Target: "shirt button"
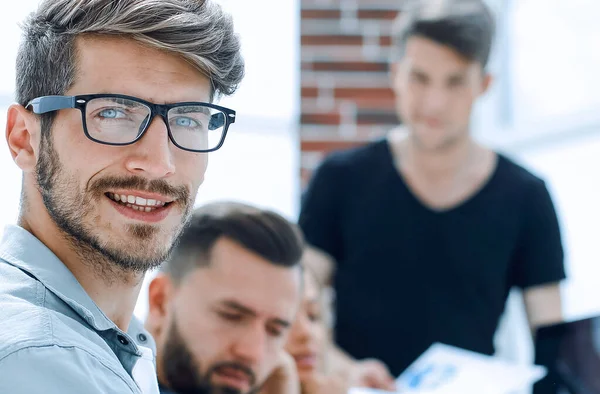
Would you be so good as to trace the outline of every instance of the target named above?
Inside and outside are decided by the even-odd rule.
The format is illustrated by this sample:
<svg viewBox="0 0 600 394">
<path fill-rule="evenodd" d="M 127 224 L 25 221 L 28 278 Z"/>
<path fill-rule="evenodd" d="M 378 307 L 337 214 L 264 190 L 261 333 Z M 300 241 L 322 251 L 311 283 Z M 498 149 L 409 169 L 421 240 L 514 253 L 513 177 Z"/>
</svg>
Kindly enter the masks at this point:
<svg viewBox="0 0 600 394">
<path fill-rule="evenodd" d="M 127 339 L 123 336 L 122 335 L 118 335 L 117 338 L 120 343 L 125 346 L 129 345 L 129 343 Z"/>
<path fill-rule="evenodd" d="M 145 334 L 141 333 L 139 334 L 138 335 L 138 340 L 141 342 L 146 342 L 147 340 L 147 336 Z"/>
</svg>

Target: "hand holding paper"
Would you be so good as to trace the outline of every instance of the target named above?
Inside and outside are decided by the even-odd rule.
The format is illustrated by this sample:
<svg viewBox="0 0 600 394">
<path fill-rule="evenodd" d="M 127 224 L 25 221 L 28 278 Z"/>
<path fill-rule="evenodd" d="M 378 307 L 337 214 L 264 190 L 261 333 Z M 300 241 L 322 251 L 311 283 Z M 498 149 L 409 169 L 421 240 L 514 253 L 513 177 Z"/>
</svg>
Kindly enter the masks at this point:
<svg viewBox="0 0 600 394">
<path fill-rule="evenodd" d="M 403 373 L 396 380 L 397 394 L 507 394 L 527 388 L 546 375 L 546 369 L 541 366 L 512 364 L 493 357 L 442 344 L 436 343 L 424 353 Z M 348 394 L 384 394 L 389 392 L 378 390 L 362 388 L 352 388 Z"/>
<path fill-rule="evenodd" d="M 489 356 L 442 344 L 437 343 L 432 346 L 411 365 L 396 381 L 397 390 L 403 394 L 471 394 L 506 394 L 526 388 L 545 376 L 546 372 L 545 368 L 539 366 L 514 364 Z"/>
</svg>

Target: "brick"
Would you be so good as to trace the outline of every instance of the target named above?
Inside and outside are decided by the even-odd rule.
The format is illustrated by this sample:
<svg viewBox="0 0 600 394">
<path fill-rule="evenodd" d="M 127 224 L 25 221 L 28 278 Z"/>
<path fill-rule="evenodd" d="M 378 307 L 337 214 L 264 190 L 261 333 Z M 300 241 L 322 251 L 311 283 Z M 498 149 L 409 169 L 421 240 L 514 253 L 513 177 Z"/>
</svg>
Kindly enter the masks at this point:
<svg viewBox="0 0 600 394">
<path fill-rule="evenodd" d="M 301 38 L 301 45 L 313 45 L 317 46 L 330 45 L 359 46 L 363 44 L 363 37 L 354 35 L 303 35 Z"/>
<path fill-rule="evenodd" d="M 339 113 L 335 112 L 329 113 L 302 113 L 300 119 L 300 123 L 309 125 L 313 124 L 328 125 L 339 125 L 341 121 L 341 117 Z"/>
<path fill-rule="evenodd" d="M 388 72 L 388 66 L 387 62 L 316 62 L 312 64 L 312 70 L 317 71 L 340 71 L 344 72 L 349 71 L 355 71 Z M 311 69 L 302 67 L 304 69 Z"/>
<path fill-rule="evenodd" d="M 339 88 L 335 88 L 335 98 L 342 99 L 364 100 L 373 99 L 379 100 L 380 99 L 395 99 L 393 91 L 389 88 L 341 88 L 337 87 Z"/>
<path fill-rule="evenodd" d="M 357 125 L 398 125 L 399 121 L 397 116 L 395 112 L 391 111 L 358 111 L 357 116 Z"/>
<path fill-rule="evenodd" d="M 315 140 L 301 140 L 300 144 L 302 152 L 310 152 L 315 151 L 324 153 L 325 155 L 333 151 L 340 150 L 344 150 L 353 148 L 364 145 L 370 141 L 368 140 L 323 140 L 319 141 Z"/>
<path fill-rule="evenodd" d="M 363 9 L 357 11 L 358 18 L 363 19 L 372 19 L 393 20 L 398 16 L 398 10 L 380 9 Z"/>
<path fill-rule="evenodd" d="M 301 22 L 300 26 L 301 44 L 301 67 L 300 74 L 301 96 L 301 123 L 299 130 L 301 141 L 301 183 L 303 188 L 309 180 L 314 169 L 330 151 L 349 149 L 382 137 L 394 126 L 400 124 L 396 112 L 396 100 L 392 90 L 389 72 L 389 60 L 394 48 L 390 35 L 393 22 L 397 17 L 403 2 L 398 0 L 350 0 L 357 7 L 356 14 L 350 13 L 350 17 L 356 16 L 356 23 L 343 23 L 345 4 L 346 0 L 301 0 Z M 346 108 L 351 108 L 352 115 L 346 119 L 340 116 Z M 357 122 L 349 125 L 339 125 L 341 118 L 346 122 Z"/>
<path fill-rule="evenodd" d="M 336 19 L 341 17 L 341 11 L 333 9 L 332 10 L 318 9 L 302 9 L 301 12 L 301 19 Z"/>
<path fill-rule="evenodd" d="M 393 45 L 393 41 L 391 36 L 381 36 L 379 39 L 379 44 L 384 47 L 389 47 Z"/>
<path fill-rule="evenodd" d="M 301 89 L 301 97 L 304 98 L 313 98 L 318 97 L 318 88 L 314 87 L 304 87 L 304 85 Z"/>
<path fill-rule="evenodd" d="M 358 98 L 354 100 L 354 104 L 355 103 L 359 111 L 378 110 L 384 110 L 388 112 L 394 112 L 396 107 L 396 98 L 385 97 L 383 98 Z"/>
<path fill-rule="evenodd" d="M 312 62 L 302 61 L 301 64 L 301 70 L 305 71 L 309 71 L 313 70 L 313 64 Z"/>
</svg>

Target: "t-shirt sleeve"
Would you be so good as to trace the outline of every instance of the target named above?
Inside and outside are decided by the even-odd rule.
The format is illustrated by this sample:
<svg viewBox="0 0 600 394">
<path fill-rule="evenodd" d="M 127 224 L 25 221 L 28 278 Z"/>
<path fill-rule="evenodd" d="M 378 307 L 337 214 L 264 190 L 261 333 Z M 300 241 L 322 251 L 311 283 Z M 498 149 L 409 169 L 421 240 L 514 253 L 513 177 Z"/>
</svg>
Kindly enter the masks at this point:
<svg viewBox="0 0 600 394">
<path fill-rule="evenodd" d="M 523 289 L 541 285 L 559 282 L 565 278 L 564 259 L 564 254 L 559 223 L 552 199 L 544 181 L 537 179 L 525 194 L 521 213 L 523 218 L 519 241 L 513 268 L 514 270 L 513 284 Z"/>
<path fill-rule="evenodd" d="M 313 246 L 322 250 L 332 256 L 335 260 L 339 261 L 341 256 L 340 227 L 339 219 L 340 197 L 343 193 L 342 189 L 343 177 L 339 164 L 328 158 L 316 169 L 302 197 L 299 219 L 299 225 L 304 233 L 307 242 Z"/>
<path fill-rule="evenodd" d="M 107 368 L 102 362 L 85 351 L 75 347 L 43 346 L 39 347 L 31 346 L 14 352 L 0 360 L 0 393 L 23 394 L 41 393 L 52 394 L 122 394 L 137 392 L 115 373 Z"/>
</svg>

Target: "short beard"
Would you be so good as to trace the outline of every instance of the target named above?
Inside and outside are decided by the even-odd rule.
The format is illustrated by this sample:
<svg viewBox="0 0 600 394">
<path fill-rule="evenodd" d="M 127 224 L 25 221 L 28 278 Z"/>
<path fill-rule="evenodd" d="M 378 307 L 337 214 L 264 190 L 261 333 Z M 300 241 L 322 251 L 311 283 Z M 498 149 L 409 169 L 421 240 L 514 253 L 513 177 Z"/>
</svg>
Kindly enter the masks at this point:
<svg viewBox="0 0 600 394">
<path fill-rule="evenodd" d="M 167 334 L 167 339 L 163 349 L 162 365 L 166 382 L 169 388 L 178 394 L 255 394 L 259 392 L 261 387 L 256 386 L 256 379 L 254 373 L 247 367 L 235 362 L 222 362 L 211 366 L 204 375 L 200 375 L 200 367 L 195 357 L 194 357 L 181 336 L 174 319 Z M 217 386 L 211 383 L 210 379 L 217 369 L 224 367 L 233 368 L 245 373 L 250 377 L 252 389 L 247 393 L 243 393 L 239 390 L 234 388 L 223 386 Z"/>
<path fill-rule="evenodd" d="M 94 222 L 99 222 L 101 217 L 92 214 L 94 197 L 100 201 L 107 186 L 125 185 L 142 189 L 152 183 L 140 178 L 118 179 L 102 179 L 91 186 L 88 193 L 80 193 L 78 183 L 74 177 L 67 174 L 54 147 L 50 133 L 43 130 L 40 155 L 36 167 L 37 186 L 49 215 L 71 247 L 83 263 L 92 268 L 97 276 L 111 284 L 114 280 L 129 281 L 131 274 L 142 274 L 158 266 L 169 257 L 191 215 L 192 204 L 189 191 L 183 187 L 175 188 L 162 181 L 154 181 L 153 189 L 175 197 L 184 209 L 183 221 L 179 227 L 175 229 L 171 244 L 162 251 L 157 250 L 152 256 L 136 256 L 136 248 L 127 248 L 125 242 L 122 248 L 112 247 L 95 236 L 93 225 L 85 222 L 85 218 L 92 218 Z M 128 226 L 129 232 L 133 238 L 140 241 L 150 240 L 162 230 L 158 227 L 142 224 L 133 224 Z"/>
</svg>

